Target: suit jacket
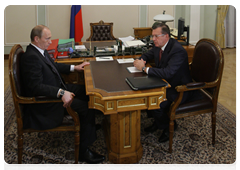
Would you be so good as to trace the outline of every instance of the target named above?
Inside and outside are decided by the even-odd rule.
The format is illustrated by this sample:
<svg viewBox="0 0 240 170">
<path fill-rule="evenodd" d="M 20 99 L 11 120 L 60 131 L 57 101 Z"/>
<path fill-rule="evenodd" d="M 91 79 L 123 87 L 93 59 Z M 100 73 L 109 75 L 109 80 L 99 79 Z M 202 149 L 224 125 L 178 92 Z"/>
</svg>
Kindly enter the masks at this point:
<svg viewBox="0 0 240 170">
<path fill-rule="evenodd" d="M 176 86 L 186 84 L 193 81 L 192 80 L 190 74 L 188 62 L 188 56 L 186 51 L 178 41 L 174 39 L 170 38 L 170 39 L 162 54 L 160 62 L 159 63 L 159 58 L 160 48 L 155 46 L 150 50 L 146 53 L 139 57 L 146 61 L 153 59 L 154 59 L 156 67 L 149 68 L 148 73 L 148 75 L 156 76 L 165 79 L 171 86 L 172 87 L 167 89 L 167 99 L 171 101 L 174 101 L 177 96 L 177 92 L 175 89 Z M 191 94 L 190 93 L 186 93 L 184 98 L 189 98 Z"/>
<path fill-rule="evenodd" d="M 59 78 L 56 73 L 52 71 L 52 68 L 47 61 L 42 55 L 35 47 L 30 44 L 27 48 L 26 51 L 21 58 L 20 63 L 20 70 L 22 85 L 24 88 L 24 95 L 28 97 L 41 96 L 47 96 L 53 98 L 57 98 L 57 95 L 59 88 L 63 88 L 60 82 Z M 23 118 L 24 128 L 44 129 L 48 129 L 56 127 L 60 125 L 62 121 L 64 114 L 64 110 L 63 103 L 49 103 L 45 104 L 33 104 L 24 106 L 24 114 Z M 59 73 L 70 73 L 70 65 L 59 63 L 55 63 L 50 59 L 53 65 L 55 66 Z"/>
</svg>

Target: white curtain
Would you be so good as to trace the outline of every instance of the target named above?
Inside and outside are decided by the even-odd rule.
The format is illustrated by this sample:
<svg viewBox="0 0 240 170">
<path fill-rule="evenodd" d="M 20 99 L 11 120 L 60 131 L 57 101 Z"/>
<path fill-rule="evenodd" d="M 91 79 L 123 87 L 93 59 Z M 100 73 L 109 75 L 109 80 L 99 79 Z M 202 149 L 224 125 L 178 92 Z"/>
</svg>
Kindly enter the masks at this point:
<svg viewBox="0 0 240 170">
<path fill-rule="evenodd" d="M 225 46 L 231 48 L 237 47 L 236 46 L 236 11 L 235 7 L 230 5 L 224 22 L 225 26 Z"/>
</svg>

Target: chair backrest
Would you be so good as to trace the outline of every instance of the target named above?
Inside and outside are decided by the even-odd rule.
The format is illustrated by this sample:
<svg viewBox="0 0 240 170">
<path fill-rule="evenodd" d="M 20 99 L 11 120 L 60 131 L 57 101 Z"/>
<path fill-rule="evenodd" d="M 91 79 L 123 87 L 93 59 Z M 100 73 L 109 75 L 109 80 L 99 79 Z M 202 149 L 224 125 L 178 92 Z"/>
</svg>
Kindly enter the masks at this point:
<svg viewBox="0 0 240 170">
<path fill-rule="evenodd" d="M 22 133 L 22 131 L 21 130 L 23 125 L 22 120 L 22 113 L 23 105 L 20 105 L 19 102 L 20 98 L 23 96 L 23 92 L 21 87 L 20 70 L 20 59 L 23 53 L 24 53 L 23 49 L 21 45 L 17 44 L 18 45 L 14 45 L 11 50 L 9 56 L 9 77 L 12 93 L 13 101 L 15 106 L 15 110 L 17 119 L 18 133 Z"/>
<path fill-rule="evenodd" d="M 218 43 L 213 40 L 209 39 L 203 39 L 199 40 L 195 47 L 194 53 L 192 61 L 191 71 L 191 75 L 194 81 L 199 82 L 205 82 L 215 84 L 216 86 L 212 88 L 207 89 L 203 89 L 209 94 L 213 97 L 217 97 L 219 91 L 222 75 L 224 63 L 224 58 L 222 50 Z"/>
<path fill-rule="evenodd" d="M 90 23 L 91 34 L 89 38 L 88 37 L 87 41 L 102 41 L 113 40 L 117 39 L 113 36 L 113 23 L 104 23 L 102 20 L 98 23 Z"/>
<path fill-rule="evenodd" d="M 23 93 L 21 89 L 20 68 L 20 59 L 22 55 L 24 52 L 22 47 L 20 46 L 22 45 L 16 44 L 18 45 L 14 45 L 11 50 L 9 56 L 9 70 L 10 82 L 12 89 L 12 93 L 13 91 L 16 95 L 20 96 L 24 95 L 21 93 Z"/>
</svg>

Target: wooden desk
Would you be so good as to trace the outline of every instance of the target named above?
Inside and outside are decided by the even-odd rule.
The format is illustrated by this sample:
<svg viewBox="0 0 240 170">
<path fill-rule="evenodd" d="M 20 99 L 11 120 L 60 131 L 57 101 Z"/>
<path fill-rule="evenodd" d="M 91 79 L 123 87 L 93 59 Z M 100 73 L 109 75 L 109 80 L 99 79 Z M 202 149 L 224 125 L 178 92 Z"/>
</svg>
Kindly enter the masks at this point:
<svg viewBox="0 0 240 170">
<path fill-rule="evenodd" d="M 125 81 L 126 77 L 146 75 L 144 73 L 130 74 L 125 67 L 132 66 L 132 63 L 128 64 L 118 64 L 116 60 L 113 61 L 99 62 L 91 61 L 90 65 L 85 67 L 84 76 L 85 77 L 86 93 L 89 97 L 89 108 L 97 109 L 103 112 L 105 116 L 104 122 L 103 123 L 109 159 L 112 163 L 119 163 L 123 164 L 130 163 L 136 163 L 142 158 L 143 151 L 140 138 L 141 118 L 141 110 L 148 109 L 158 109 L 160 103 L 166 100 L 166 87 L 137 91 L 132 90 Z"/>
<path fill-rule="evenodd" d="M 62 76 L 64 79 L 66 83 L 80 84 L 84 84 L 84 77 L 83 72 L 74 72 L 67 75 L 62 74 Z M 85 61 L 88 61 L 95 60 L 95 57 L 91 57 L 93 58 L 72 58 L 56 59 L 55 62 L 70 64 L 71 64 L 75 65 L 80 64 Z M 116 43 L 115 39 L 114 41 L 96 41 L 91 43 L 91 47 L 93 50 L 94 46 L 110 46 Z M 188 54 L 188 62 L 190 63 L 192 60 L 193 55 L 195 47 L 196 46 L 190 45 L 188 46 L 182 46 L 184 47 Z M 114 56 L 115 59 L 120 58 L 138 58 L 142 55 L 130 55 L 126 56 Z M 90 46 L 90 42 L 82 42 L 77 44 L 84 44 L 88 49 Z M 153 64 L 154 67 L 154 60 L 149 62 Z"/>
<path fill-rule="evenodd" d="M 152 28 L 150 27 L 140 27 L 136 28 L 132 28 L 134 29 L 134 34 L 136 39 L 141 39 L 149 35 L 152 35 Z"/>
</svg>

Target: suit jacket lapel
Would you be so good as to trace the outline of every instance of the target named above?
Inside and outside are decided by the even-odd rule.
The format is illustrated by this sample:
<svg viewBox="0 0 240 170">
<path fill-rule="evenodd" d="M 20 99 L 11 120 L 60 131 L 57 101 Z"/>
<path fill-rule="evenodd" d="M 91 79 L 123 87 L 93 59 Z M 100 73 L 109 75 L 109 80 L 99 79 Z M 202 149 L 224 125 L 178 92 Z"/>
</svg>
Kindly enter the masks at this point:
<svg viewBox="0 0 240 170">
<path fill-rule="evenodd" d="M 47 61 L 43 55 L 42 57 L 42 55 L 39 51 L 39 50 L 35 48 L 35 47 L 30 44 L 29 47 L 37 53 L 39 58 L 44 62 L 50 67 L 52 66 L 47 62 Z"/>
<path fill-rule="evenodd" d="M 170 37 L 169 41 L 162 54 L 161 60 L 159 64 L 161 66 L 163 63 L 163 61 L 167 60 L 170 49 L 170 47 L 173 45 L 171 45 L 173 41 L 172 40 Z"/>
</svg>

